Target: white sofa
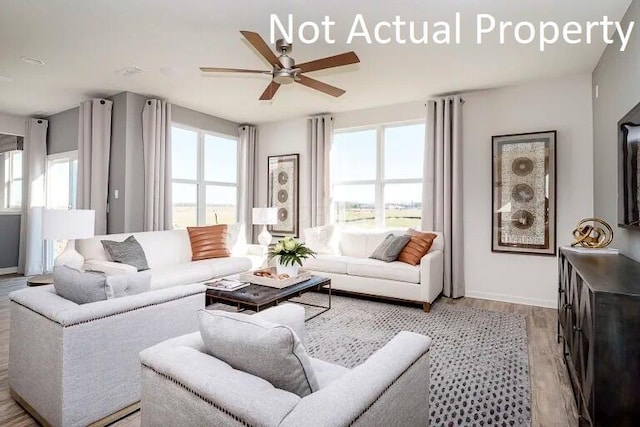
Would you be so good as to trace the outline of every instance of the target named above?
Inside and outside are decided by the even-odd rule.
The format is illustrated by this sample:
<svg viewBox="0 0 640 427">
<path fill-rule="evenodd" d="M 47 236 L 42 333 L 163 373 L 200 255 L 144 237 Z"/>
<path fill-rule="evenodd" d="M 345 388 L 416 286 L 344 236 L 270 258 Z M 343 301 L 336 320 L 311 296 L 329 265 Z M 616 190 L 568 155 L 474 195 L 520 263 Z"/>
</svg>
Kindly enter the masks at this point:
<svg viewBox="0 0 640 427">
<path fill-rule="evenodd" d="M 242 235 L 229 242 L 231 249 L 231 257 L 192 261 L 192 254 L 189 236 L 187 230 L 177 230 L 117 234 L 100 236 L 77 241 L 77 247 L 79 252 L 85 259 L 84 269 L 102 271 L 108 274 L 136 271 L 134 267 L 124 264 L 112 262 L 101 244 L 101 240 L 123 241 L 132 234 L 142 247 L 145 253 L 152 277 L 151 282 L 151 289 L 159 289 L 177 285 L 202 282 L 213 278 L 236 274 L 260 267 L 265 260 L 266 254 L 264 247 L 257 245 L 248 245 Z M 237 232 L 243 233 L 245 229 L 241 228 Z"/>
<path fill-rule="evenodd" d="M 303 268 L 332 279 L 332 289 L 354 293 L 422 304 L 424 311 L 429 311 L 433 302 L 443 290 L 443 258 L 444 238 L 441 233 L 432 232 L 438 236 L 430 250 L 421 260 L 420 264 L 415 266 L 398 261 L 388 263 L 368 258 L 388 234 L 403 235 L 407 229 L 394 229 L 383 231 L 376 230 L 368 231 L 356 231 L 342 230 L 339 234 L 339 254 L 318 254 L 316 258 L 306 259 Z"/>
<path fill-rule="evenodd" d="M 139 352 L 162 341 L 198 330 L 198 310 L 204 308 L 206 287 L 200 283 L 150 291 L 140 294 L 79 305 L 57 295 L 52 285 L 15 291 L 10 294 L 10 336 L 8 377 L 11 395 L 42 425 L 72 427 L 76 426 L 105 425 L 137 409 L 140 398 L 140 377 Z"/>
</svg>

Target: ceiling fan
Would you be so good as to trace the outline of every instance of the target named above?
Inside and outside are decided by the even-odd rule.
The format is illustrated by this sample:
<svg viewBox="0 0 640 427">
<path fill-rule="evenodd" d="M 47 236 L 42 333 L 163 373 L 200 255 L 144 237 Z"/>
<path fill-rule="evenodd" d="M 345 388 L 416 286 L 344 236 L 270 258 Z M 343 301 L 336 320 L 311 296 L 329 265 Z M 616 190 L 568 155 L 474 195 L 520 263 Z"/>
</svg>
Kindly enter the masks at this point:
<svg viewBox="0 0 640 427">
<path fill-rule="evenodd" d="M 276 55 L 258 33 L 247 31 L 240 31 L 246 39 L 273 67 L 272 71 L 207 67 L 200 67 L 201 71 L 207 73 L 229 72 L 263 74 L 272 76 L 272 80 L 259 99 L 264 100 L 271 100 L 281 85 L 295 82 L 330 95 L 336 97 L 343 95 L 345 91 L 341 89 L 303 75 L 305 73 L 359 63 L 359 59 L 355 52 L 350 52 L 337 55 L 296 65 L 294 59 L 288 55 L 292 49 L 292 45 L 283 39 L 277 40 L 276 47 L 281 56 Z"/>
</svg>

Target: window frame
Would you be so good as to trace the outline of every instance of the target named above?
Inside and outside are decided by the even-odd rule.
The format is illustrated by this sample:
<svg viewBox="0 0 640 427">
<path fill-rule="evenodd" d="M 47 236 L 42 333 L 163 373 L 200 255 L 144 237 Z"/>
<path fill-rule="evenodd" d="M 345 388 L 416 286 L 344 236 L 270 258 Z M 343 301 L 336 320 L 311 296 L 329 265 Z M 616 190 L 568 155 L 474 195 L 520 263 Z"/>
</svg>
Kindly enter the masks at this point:
<svg viewBox="0 0 640 427">
<path fill-rule="evenodd" d="M 420 184 L 424 185 L 424 176 L 417 178 L 386 179 L 384 174 L 385 170 L 385 131 L 386 129 L 423 124 L 426 130 L 426 120 L 422 119 L 385 123 L 370 125 L 337 129 L 334 130 L 333 135 L 362 131 L 367 131 L 374 130 L 376 133 L 376 178 L 373 180 L 357 180 L 335 181 L 330 181 L 331 206 L 330 219 L 332 223 L 337 223 L 336 210 L 335 202 L 333 198 L 334 190 L 334 186 L 339 185 L 347 186 L 350 185 L 374 185 L 375 199 L 375 228 L 384 228 L 386 220 L 385 215 L 385 205 L 384 194 L 385 186 L 389 184 Z"/>
<path fill-rule="evenodd" d="M 19 181 L 21 182 L 20 191 L 22 194 L 24 183 L 24 150 L 12 150 L 2 153 L 5 164 L 2 169 L 4 176 L 0 177 L 2 180 L 2 185 L 0 185 L 0 198 L 1 202 L 0 207 L 0 214 L 11 215 L 22 214 L 22 196 L 20 206 L 10 206 L 11 196 L 11 191 L 12 183 Z M 13 177 L 13 158 L 19 151 L 21 155 L 22 165 L 21 167 L 23 174 L 18 180 Z M 8 161 L 9 169 L 6 168 L 7 160 L 6 155 L 9 155 Z M 10 178 L 7 180 L 7 175 Z"/>
<path fill-rule="evenodd" d="M 197 164 L 196 179 L 181 179 L 172 177 L 171 184 L 187 184 L 196 185 L 197 191 L 197 199 L 196 218 L 197 226 L 206 225 L 206 206 L 207 208 L 206 191 L 208 185 L 235 188 L 236 190 L 235 216 L 237 221 L 239 220 L 240 196 L 239 188 L 240 184 L 240 143 L 238 135 L 230 135 L 223 133 L 199 128 L 175 122 L 171 122 L 171 128 L 176 128 L 197 133 L 198 138 L 196 151 L 197 157 Z M 205 180 L 205 135 L 237 141 L 236 142 L 236 160 L 237 164 L 236 171 L 236 182 L 234 183 L 215 181 L 209 181 Z M 171 167 L 173 171 L 173 163 Z"/>
</svg>

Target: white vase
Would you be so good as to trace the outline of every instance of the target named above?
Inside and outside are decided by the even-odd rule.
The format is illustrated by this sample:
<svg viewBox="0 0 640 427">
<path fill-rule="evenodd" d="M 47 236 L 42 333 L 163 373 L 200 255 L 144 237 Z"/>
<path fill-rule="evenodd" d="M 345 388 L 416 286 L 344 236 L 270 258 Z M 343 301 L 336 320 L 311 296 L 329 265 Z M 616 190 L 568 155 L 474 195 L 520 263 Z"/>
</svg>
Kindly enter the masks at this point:
<svg viewBox="0 0 640 427">
<path fill-rule="evenodd" d="M 282 274 L 286 274 L 290 276 L 290 277 L 294 277 L 298 275 L 299 270 L 299 266 L 294 264 L 295 265 L 290 265 L 284 266 L 286 265 L 281 264 L 280 259 L 279 257 L 278 260 L 276 267 L 278 275 Z"/>
</svg>

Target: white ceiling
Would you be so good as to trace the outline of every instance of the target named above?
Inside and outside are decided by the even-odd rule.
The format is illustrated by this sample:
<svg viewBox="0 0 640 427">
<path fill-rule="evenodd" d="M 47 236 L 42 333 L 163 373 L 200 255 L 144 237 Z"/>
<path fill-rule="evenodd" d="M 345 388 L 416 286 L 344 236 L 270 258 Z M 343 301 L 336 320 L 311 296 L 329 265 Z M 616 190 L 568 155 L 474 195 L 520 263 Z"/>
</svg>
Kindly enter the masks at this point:
<svg viewBox="0 0 640 427">
<path fill-rule="evenodd" d="M 85 97 L 114 95 L 125 90 L 167 98 L 173 103 L 238 122 L 260 123 L 325 111 L 339 112 L 425 99 L 436 94 L 486 88 L 563 75 L 591 72 L 603 51 L 605 43 L 573 46 L 559 44 L 540 54 L 537 45 L 498 44 L 497 39 L 482 45 L 475 44 L 475 14 L 490 13 L 502 20 L 527 21 L 553 20 L 557 22 L 599 20 L 605 15 L 617 20 L 623 16 L 631 0 L 342 0 L 0 0 L 0 75 L 14 80 L 10 83 L 0 81 L 0 112 L 21 115 L 49 115 L 74 107 Z M 197 66 L 269 69 L 242 38 L 238 30 L 258 31 L 268 41 L 270 13 L 294 14 L 297 23 L 310 18 L 318 22 L 327 14 L 337 23 L 333 33 L 338 42 L 332 45 L 319 42 L 313 45 L 294 44 L 293 57 L 300 63 L 354 49 L 362 60 L 360 64 L 331 71 L 316 72 L 308 75 L 347 90 L 343 97 L 336 99 L 299 85 L 282 87 L 272 102 L 257 101 L 268 82 L 268 76 L 244 75 L 202 77 Z M 356 13 L 362 13 L 370 24 L 383 20 L 391 21 L 397 16 L 418 22 L 453 21 L 455 12 L 461 12 L 464 20 L 463 45 L 368 45 L 360 41 L 349 46 L 344 43 Z M 143 73 L 127 77 L 114 72 L 127 66 L 138 66 L 144 69 Z M 46 64 L 39 66 L 23 63 L 22 55 L 43 59 Z"/>
</svg>

